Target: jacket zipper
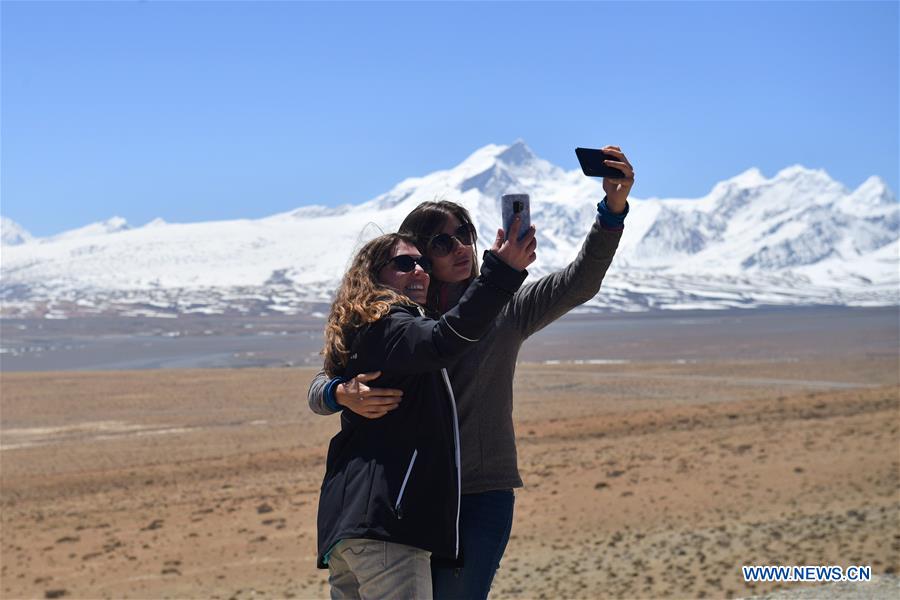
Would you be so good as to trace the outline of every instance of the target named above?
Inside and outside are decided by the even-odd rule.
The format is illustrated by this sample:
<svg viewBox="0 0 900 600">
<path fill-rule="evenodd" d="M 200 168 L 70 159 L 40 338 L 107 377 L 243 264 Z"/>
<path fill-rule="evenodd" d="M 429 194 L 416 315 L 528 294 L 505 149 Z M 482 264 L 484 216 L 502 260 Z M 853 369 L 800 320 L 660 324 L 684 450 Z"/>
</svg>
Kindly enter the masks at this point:
<svg viewBox="0 0 900 600">
<path fill-rule="evenodd" d="M 455 559 L 459 554 L 459 525 L 461 502 L 461 467 L 460 444 L 458 424 L 458 419 L 455 398 L 446 368 L 440 370 L 449 394 L 454 430 L 454 439 L 457 479 L 457 508 L 455 534 Z"/>
<path fill-rule="evenodd" d="M 407 483 L 417 456 L 417 450 L 415 448 L 411 458 L 395 504 L 395 512 L 398 519 L 402 519 L 402 513 L 400 506 Z"/>
<path fill-rule="evenodd" d="M 461 505 L 461 466 L 460 441 L 455 397 L 446 368 L 442 368 L 441 372 L 449 395 L 451 411 L 453 419 L 454 435 L 454 446 L 456 463 L 457 479 L 457 506 L 455 528 L 455 551 L 454 558 L 458 558 L 459 554 L 459 524 Z M 424 310 L 420 307 L 417 307 L 421 316 L 425 316 Z"/>
</svg>

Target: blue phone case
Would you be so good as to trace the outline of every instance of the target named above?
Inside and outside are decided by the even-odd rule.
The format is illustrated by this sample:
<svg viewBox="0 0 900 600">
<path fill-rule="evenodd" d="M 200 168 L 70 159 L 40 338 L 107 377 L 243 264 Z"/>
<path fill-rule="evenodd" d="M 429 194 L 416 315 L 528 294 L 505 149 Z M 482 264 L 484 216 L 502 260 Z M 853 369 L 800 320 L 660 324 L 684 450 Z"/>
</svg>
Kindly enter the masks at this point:
<svg viewBox="0 0 900 600">
<path fill-rule="evenodd" d="M 530 215 L 530 198 L 528 194 L 508 194 L 501 197 L 501 208 L 503 225 L 504 231 L 508 238 L 511 225 L 515 215 L 519 214 L 521 218 L 521 222 L 518 239 L 522 239 L 526 234 L 531 224 Z"/>
</svg>

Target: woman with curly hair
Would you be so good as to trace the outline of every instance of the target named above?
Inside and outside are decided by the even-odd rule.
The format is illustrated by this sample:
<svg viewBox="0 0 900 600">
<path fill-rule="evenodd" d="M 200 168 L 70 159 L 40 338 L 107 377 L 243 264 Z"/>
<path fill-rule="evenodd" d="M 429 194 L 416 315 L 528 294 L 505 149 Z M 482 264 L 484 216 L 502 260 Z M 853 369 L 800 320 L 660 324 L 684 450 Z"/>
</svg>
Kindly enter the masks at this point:
<svg viewBox="0 0 900 600">
<path fill-rule="evenodd" d="M 349 379 L 363 372 L 378 371 L 377 384 L 400 390 L 412 399 L 383 419 L 371 420 L 346 410 L 341 416 L 341 430 L 330 442 L 318 513 L 318 567 L 329 568 L 332 598 L 430 598 L 432 594 L 430 556 L 456 558 L 459 547 L 460 473 L 458 424 L 452 388 L 446 369 L 480 338 L 525 279 L 525 267 L 535 260 L 534 228 L 521 240 L 499 241 L 486 256 L 480 273 L 455 307 L 436 319 L 426 316 L 423 308 L 429 288 L 430 261 L 421 254 L 412 236 L 391 233 L 370 241 L 357 253 L 339 288 L 326 325 L 324 355 L 327 376 Z"/>
</svg>

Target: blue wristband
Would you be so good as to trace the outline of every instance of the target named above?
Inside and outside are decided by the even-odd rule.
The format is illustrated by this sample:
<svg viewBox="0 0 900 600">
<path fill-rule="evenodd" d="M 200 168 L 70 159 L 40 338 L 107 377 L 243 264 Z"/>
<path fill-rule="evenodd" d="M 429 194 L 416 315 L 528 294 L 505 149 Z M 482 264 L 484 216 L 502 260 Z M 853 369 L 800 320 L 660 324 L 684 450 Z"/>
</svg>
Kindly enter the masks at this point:
<svg viewBox="0 0 900 600">
<path fill-rule="evenodd" d="M 629 211 L 629 205 L 626 200 L 625 210 L 621 213 L 615 214 L 610 211 L 607 204 L 607 199 L 605 198 L 597 205 L 598 219 L 602 228 L 610 230 L 621 231 L 624 229 L 624 221 Z"/>
<path fill-rule="evenodd" d="M 336 386 L 347 381 L 345 378 L 337 377 L 329 381 L 324 390 L 324 401 L 327 407 L 333 412 L 340 412 L 344 407 L 338 404 L 336 399 L 335 392 Z"/>
</svg>

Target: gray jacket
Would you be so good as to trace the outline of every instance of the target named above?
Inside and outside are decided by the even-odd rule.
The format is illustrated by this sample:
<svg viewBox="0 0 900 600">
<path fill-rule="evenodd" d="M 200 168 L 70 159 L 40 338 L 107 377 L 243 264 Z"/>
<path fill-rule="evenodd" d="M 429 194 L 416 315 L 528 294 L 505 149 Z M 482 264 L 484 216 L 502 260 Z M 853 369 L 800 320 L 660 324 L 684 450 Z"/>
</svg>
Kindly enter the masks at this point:
<svg viewBox="0 0 900 600">
<path fill-rule="evenodd" d="M 488 332 L 448 370 L 457 404 L 460 434 L 462 493 L 466 494 L 519 487 L 523 485 L 518 470 L 513 417 L 513 381 L 519 348 L 527 338 L 574 308 L 593 298 L 598 292 L 603 278 L 615 255 L 622 232 L 603 228 L 596 218 L 578 255 L 566 268 L 521 287 L 501 312 Z M 308 394 L 309 407 L 316 413 L 326 415 L 333 413 L 324 402 L 324 390 L 329 380 L 322 370 L 311 383 Z"/>
</svg>

